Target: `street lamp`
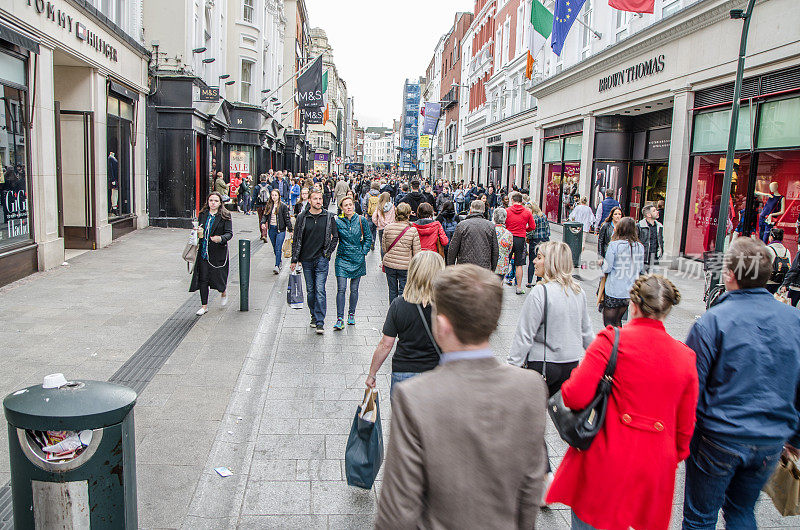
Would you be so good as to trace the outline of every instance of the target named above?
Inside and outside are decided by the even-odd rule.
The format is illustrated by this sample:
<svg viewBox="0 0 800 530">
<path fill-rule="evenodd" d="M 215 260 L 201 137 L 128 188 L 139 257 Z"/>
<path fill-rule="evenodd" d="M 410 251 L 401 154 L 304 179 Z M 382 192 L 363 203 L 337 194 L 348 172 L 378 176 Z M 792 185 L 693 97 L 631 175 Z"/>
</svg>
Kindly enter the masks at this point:
<svg viewBox="0 0 800 530">
<path fill-rule="evenodd" d="M 740 107 L 741 91 L 746 48 L 750 22 L 755 0 L 749 0 L 745 10 L 735 9 L 730 11 L 730 19 L 743 19 L 743 23 L 737 67 L 737 74 L 735 83 L 731 113 L 731 120 L 726 157 L 723 183 L 720 200 L 715 247 L 717 253 L 723 252 L 726 235 L 727 221 L 729 210 L 729 201 L 734 161 L 736 140 Z M 715 284 L 719 277 L 719 272 L 715 272 Z"/>
</svg>

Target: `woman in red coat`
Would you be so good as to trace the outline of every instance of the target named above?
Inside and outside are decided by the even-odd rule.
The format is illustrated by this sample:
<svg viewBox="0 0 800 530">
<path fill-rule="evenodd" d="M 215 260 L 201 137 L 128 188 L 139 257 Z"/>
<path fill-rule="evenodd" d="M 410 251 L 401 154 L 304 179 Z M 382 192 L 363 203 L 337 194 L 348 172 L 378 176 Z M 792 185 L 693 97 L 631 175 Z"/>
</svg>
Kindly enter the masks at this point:
<svg viewBox="0 0 800 530">
<path fill-rule="evenodd" d="M 693 351 L 667 334 L 663 322 L 673 306 L 680 301 L 680 293 L 670 281 L 658 275 L 640 276 L 631 289 L 630 305 L 631 321 L 620 330 L 618 360 L 604 425 L 588 450 L 569 449 L 557 471 L 546 498 L 548 503 L 562 503 L 572 508 L 572 529 L 635 530 L 668 529 L 673 501 L 676 468 L 689 454 L 689 443 L 693 433 L 698 392 L 698 379 Z M 610 326 L 598 335 L 586 351 L 585 357 L 561 388 L 564 404 L 574 410 L 581 410 L 589 404 L 605 371 L 613 347 L 614 329 Z"/>
</svg>

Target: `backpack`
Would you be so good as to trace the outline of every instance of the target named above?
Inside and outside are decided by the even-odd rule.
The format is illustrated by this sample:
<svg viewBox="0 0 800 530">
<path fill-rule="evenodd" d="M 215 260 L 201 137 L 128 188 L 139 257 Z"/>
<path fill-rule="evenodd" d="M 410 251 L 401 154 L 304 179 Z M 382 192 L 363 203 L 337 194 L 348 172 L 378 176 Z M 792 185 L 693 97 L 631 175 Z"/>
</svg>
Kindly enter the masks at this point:
<svg viewBox="0 0 800 530">
<path fill-rule="evenodd" d="M 790 256 L 788 250 L 786 252 L 783 256 L 778 255 L 777 250 L 772 245 L 768 245 L 768 249 L 769 247 L 775 255 L 772 262 L 772 273 L 770 277 L 770 282 L 773 283 L 782 284 L 790 267 Z"/>
<path fill-rule="evenodd" d="M 259 202 L 266 204 L 270 199 L 270 191 L 268 186 L 262 183 L 258 192 L 258 198 Z"/>
<path fill-rule="evenodd" d="M 373 216 L 372 215 L 376 209 L 380 198 L 378 195 L 373 195 L 375 196 L 370 196 L 368 200 L 367 213 L 369 216 Z"/>
<path fill-rule="evenodd" d="M 457 225 L 457 221 L 454 219 L 448 220 L 443 218 L 441 223 L 444 231 L 448 239 L 451 239 L 456 229 Z"/>
</svg>

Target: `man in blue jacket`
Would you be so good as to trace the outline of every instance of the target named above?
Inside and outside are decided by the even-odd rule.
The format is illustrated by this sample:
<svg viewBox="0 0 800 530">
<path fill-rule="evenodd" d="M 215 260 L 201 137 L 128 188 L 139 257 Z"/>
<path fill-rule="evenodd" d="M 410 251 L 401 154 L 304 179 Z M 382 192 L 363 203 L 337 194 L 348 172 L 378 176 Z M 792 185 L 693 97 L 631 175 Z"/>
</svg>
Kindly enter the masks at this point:
<svg viewBox="0 0 800 530">
<path fill-rule="evenodd" d="M 772 271 L 771 260 L 764 243 L 750 238 L 738 238 L 731 245 L 725 257 L 722 274 L 727 291 L 716 305 L 694 324 L 685 343 L 696 352 L 699 389 L 696 429 L 691 444 L 691 454 L 687 461 L 683 529 L 715 529 L 720 507 L 728 528 L 756 529 L 754 506 L 762 488 L 773 472 L 783 450 L 796 455 L 800 442 L 800 311 L 779 302 L 764 288 Z"/>
<path fill-rule="evenodd" d="M 615 207 L 621 207 L 620 203 L 613 197 L 614 192 L 613 189 L 606 189 L 605 194 L 605 199 L 601 202 L 600 217 L 596 220 L 598 228 L 600 227 L 607 217 Z"/>
</svg>

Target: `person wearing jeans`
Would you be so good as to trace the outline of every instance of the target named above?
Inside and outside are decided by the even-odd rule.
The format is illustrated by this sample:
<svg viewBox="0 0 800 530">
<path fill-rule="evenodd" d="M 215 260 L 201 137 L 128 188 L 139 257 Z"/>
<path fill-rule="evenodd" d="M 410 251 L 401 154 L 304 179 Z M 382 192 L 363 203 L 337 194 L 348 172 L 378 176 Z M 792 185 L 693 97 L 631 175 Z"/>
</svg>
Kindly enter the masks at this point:
<svg viewBox="0 0 800 530">
<path fill-rule="evenodd" d="M 365 256 L 370 251 L 373 241 L 367 220 L 356 214 L 354 202 L 351 196 L 347 196 L 340 201 L 339 207 L 343 213 L 336 217 L 337 230 L 339 238 L 339 244 L 335 264 L 335 270 L 337 281 L 337 295 L 336 299 L 337 313 L 337 320 L 333 330 L 342 330 L 344 326 L 344 306 L 348 280 L 350 281 L 350 295 L 347 325 L 355 325 L 355 315 L 358 298 L 358 289 L 361 277 L 366 275 L 366 265 Z"/>
<path fill-rule="evenodd" d="M 433 285 L 436 278 L 445 268 L 445 262 L 438 253 L 427 251 L 417 253 L 411 261 L 408 272 L 408 284 L 405 292 L 394 299 L 389 308 L 382 331 L 383 335 L 373 355 L 366 384 L 375 389 L 377 372 L 390 353 L 397 340 L 397 345 L 392 361 L 390 397 L 398 383 L 438 367 L 440 358 L 438 346 L 429 332 L 431 328 Z"/>
<path fill-rule="evenodd" d="M 744 237 L 733 240 L 725 256 L 722 276 L 726 289 L 719 302 L 696 321 L 685 343 L 695 352 L 699 384 L 697 421 L 686 466 L 686 472 L 683 528 L 687 530 L 716 528 L 720 507 L 728 529 L 756 529 L 754 507 L 762 488 L 776 467 L 782 450 L 797 457 L 800 444 L 800 333 L 800 311 L 776 301 L 765 287 L 772 272 L 772 258 L 762 241 Z"/>
<path fill-rule="evenodd" d="M 382 248 L 384 255 L 382 261 L 387 280 L 390 304 L 397 297 L 403 294 L 405 288 L 408 268 L 413 257 L 421 251 L 420 238 L 417 229 L 409 224 L 409 218 L 411 211 L 410 206 L 406 203 L 400 203 L 395 209 L 395 222 L 391 223 L 385 227 L 382 238 Z"/>
<path fill-rule="evenodd" d="M 275 265 L 273 269 L 273 274 L 279 274 L 282 262 L 282 248 L 286 235 L 286 231 L 292 232 L 293 228 L 291 222 L 288 205 L 282 202 L 280 195 L 277 189 L 273 189 L 270 193 L 270 198 L 263 209 L 263 214 L 261 220 L 262 233 L 266 232 L 273 247 L 275 258 Z"/>
<path fill-rule="evenodd" d="M 294 271 L 298 262 L 301 262 L 307 291 L 307 301 L 311 317 L 311 326 L 316 328 L 316 333 L 324 334 L 324 320 L 326 312 L 326 298 L 325 285 L 329 268 L 329 260 L 336 248 L 338 241 L 338 231 L 334 215 L 322 209 L 323 196 L 321 191 L 313 190 L 310 194 L 308 208 L 299 213 L 296 220 L 294 237 L 292 247 L 291 270 Z"/>
</svg>

